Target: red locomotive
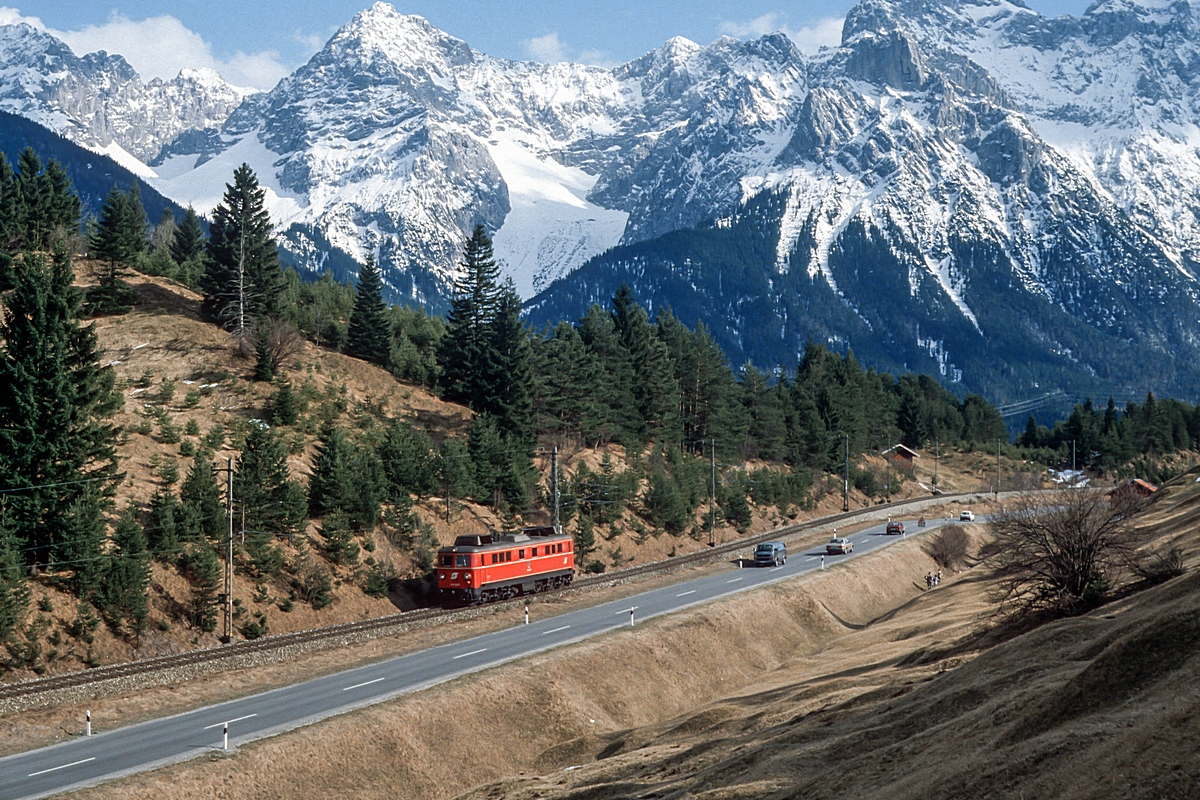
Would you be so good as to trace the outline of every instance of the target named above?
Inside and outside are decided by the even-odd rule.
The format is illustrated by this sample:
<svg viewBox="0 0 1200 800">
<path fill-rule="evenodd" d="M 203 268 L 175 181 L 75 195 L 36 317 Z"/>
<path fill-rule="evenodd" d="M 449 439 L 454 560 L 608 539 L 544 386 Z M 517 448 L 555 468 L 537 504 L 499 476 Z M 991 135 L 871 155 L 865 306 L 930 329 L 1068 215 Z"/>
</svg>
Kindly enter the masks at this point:
<svg viewBox="0 0 1200 800">
<path fill-rule="evenodd" d="M 452 602 L 483 603 L 506 599 L 521 595 L 538 593 L 570 585 L 574 576 L 574 559 L 573 538 L 550 527 L 530 528 L 516 534 L 457 536 L 454 545 L 438 549 L 437 584 L 441 598 Z"/>
</svg>

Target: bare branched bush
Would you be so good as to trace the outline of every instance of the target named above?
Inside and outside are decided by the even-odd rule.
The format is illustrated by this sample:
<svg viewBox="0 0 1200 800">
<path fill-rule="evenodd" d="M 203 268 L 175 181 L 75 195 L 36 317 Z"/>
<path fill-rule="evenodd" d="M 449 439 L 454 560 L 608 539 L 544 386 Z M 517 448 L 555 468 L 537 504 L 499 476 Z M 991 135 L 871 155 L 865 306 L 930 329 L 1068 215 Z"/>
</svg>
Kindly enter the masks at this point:
<svg viewBox="0 0 1200 800">
<path fill-rule="evenodd" d="M 302 351 L 304 344 L 304 338 L 291 322 L 266 319 L 258 322 L 254 329 L 254 352 L 265 352 L 272 373 L 277 372 L 283 363 Z"/>
<path fill-rule="evenodd" d="M 1068 615 L 1098 604 L 1113 585 L 1137 564 L 1137 549 L 1149 536 L 1133 527 L 1132 518 L 1143 502 L 1131 493 L 1113 496 L 1091 489 L 1069 488 L 1054 492 L 1021 495 L 1020 499 L 993 516 L 991 526 L 995 539 L 985 553 L 1000 572 L 1002 609 L 1016 616 L 1036 612 Z"/>
<path fill-rule="evenodd" d="M 965 562 L 970 542 L 970 536 L 962 528 L 955 526 L 946 526 L 933 535 L 923 546 L 926 553 L 942 568 L 946 570 L 952 570 Z"/>
<path fill-rule="evenodd" d="M 1182 552 L 1176 545 L 1163 550 L 1149 553 L 1145 559 L 1134 568 L 1137 575 L 1148 584 L 1154 585 L 1166 581 L 1183 574 L 1185 570 Z"/>
</svg>

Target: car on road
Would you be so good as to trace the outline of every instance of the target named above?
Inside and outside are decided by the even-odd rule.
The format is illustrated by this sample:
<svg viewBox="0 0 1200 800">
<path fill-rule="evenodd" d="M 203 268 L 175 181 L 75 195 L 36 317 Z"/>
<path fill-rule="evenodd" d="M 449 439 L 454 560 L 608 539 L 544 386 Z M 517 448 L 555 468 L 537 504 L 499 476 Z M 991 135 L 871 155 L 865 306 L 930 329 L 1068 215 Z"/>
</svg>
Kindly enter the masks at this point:
<svg viewBox="0 0 1200 800">
<path fill-rule="evenodd" d="M 853 551 L 853 544 L 849 539 L 840 537 L 834 537 L 826 544 L 826 550 L 828 554 L 847 554 Z"/>
<path fill-rule="evenodd" d="M 787 552 L 786 547 L 782 542 L 765 542 L 757 545 L 754 554 L 754 562 L 756 566 L 780 566 L 786 563 Z"/>
<path fill-rule="evenodd" d="M 886 533 L 889 535 L 903 535 L 905 531 L 905 528 L 903 523 L 899 521 L 889 521 L 886 527 Z"/>
<path fill-rule="evenodd" d="M 972 522 L 975 520 L 975 516 L 973 512 L 969 510 L 964 510 L 960 512 L 959 521 L 962 522 Z"/>
</svg>

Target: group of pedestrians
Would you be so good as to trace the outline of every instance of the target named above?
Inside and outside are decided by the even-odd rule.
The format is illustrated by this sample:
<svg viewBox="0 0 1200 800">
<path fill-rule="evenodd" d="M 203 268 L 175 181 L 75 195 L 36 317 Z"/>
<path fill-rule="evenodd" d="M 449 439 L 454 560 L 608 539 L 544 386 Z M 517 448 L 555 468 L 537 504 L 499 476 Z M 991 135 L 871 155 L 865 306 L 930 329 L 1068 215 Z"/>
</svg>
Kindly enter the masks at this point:
<svg viewBox="0 0 1200 800">
<path fill-rule="evenodd" d="M 927 590 L 939 585 L 943 573 L 941 569 L 938 569 L 936 573 L 927 572 L 926 578 Z"/>
</svg>

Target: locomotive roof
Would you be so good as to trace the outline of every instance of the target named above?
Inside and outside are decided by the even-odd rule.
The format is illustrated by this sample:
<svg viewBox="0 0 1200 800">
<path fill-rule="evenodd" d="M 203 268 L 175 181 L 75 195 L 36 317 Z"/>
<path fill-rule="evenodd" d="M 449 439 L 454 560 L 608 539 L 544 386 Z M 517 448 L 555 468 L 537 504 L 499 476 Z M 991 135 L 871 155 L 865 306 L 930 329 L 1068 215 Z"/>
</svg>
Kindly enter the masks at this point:
<svg viewBox="0 0 1200 800">
<path fill-rule="evenodd" d="M 438 552 L 471 552 L 510 548 L 514 546 L 527 544 L 536 545 L 539 540 L 559 540 L 571 538 L 569 534 L 555 532 L 551 526 L 540 528 L 531 528 L 522 533 L 493 535 L 466 535 L 457 537 L 454 544 L 440 548 Z"/>
</svg>

